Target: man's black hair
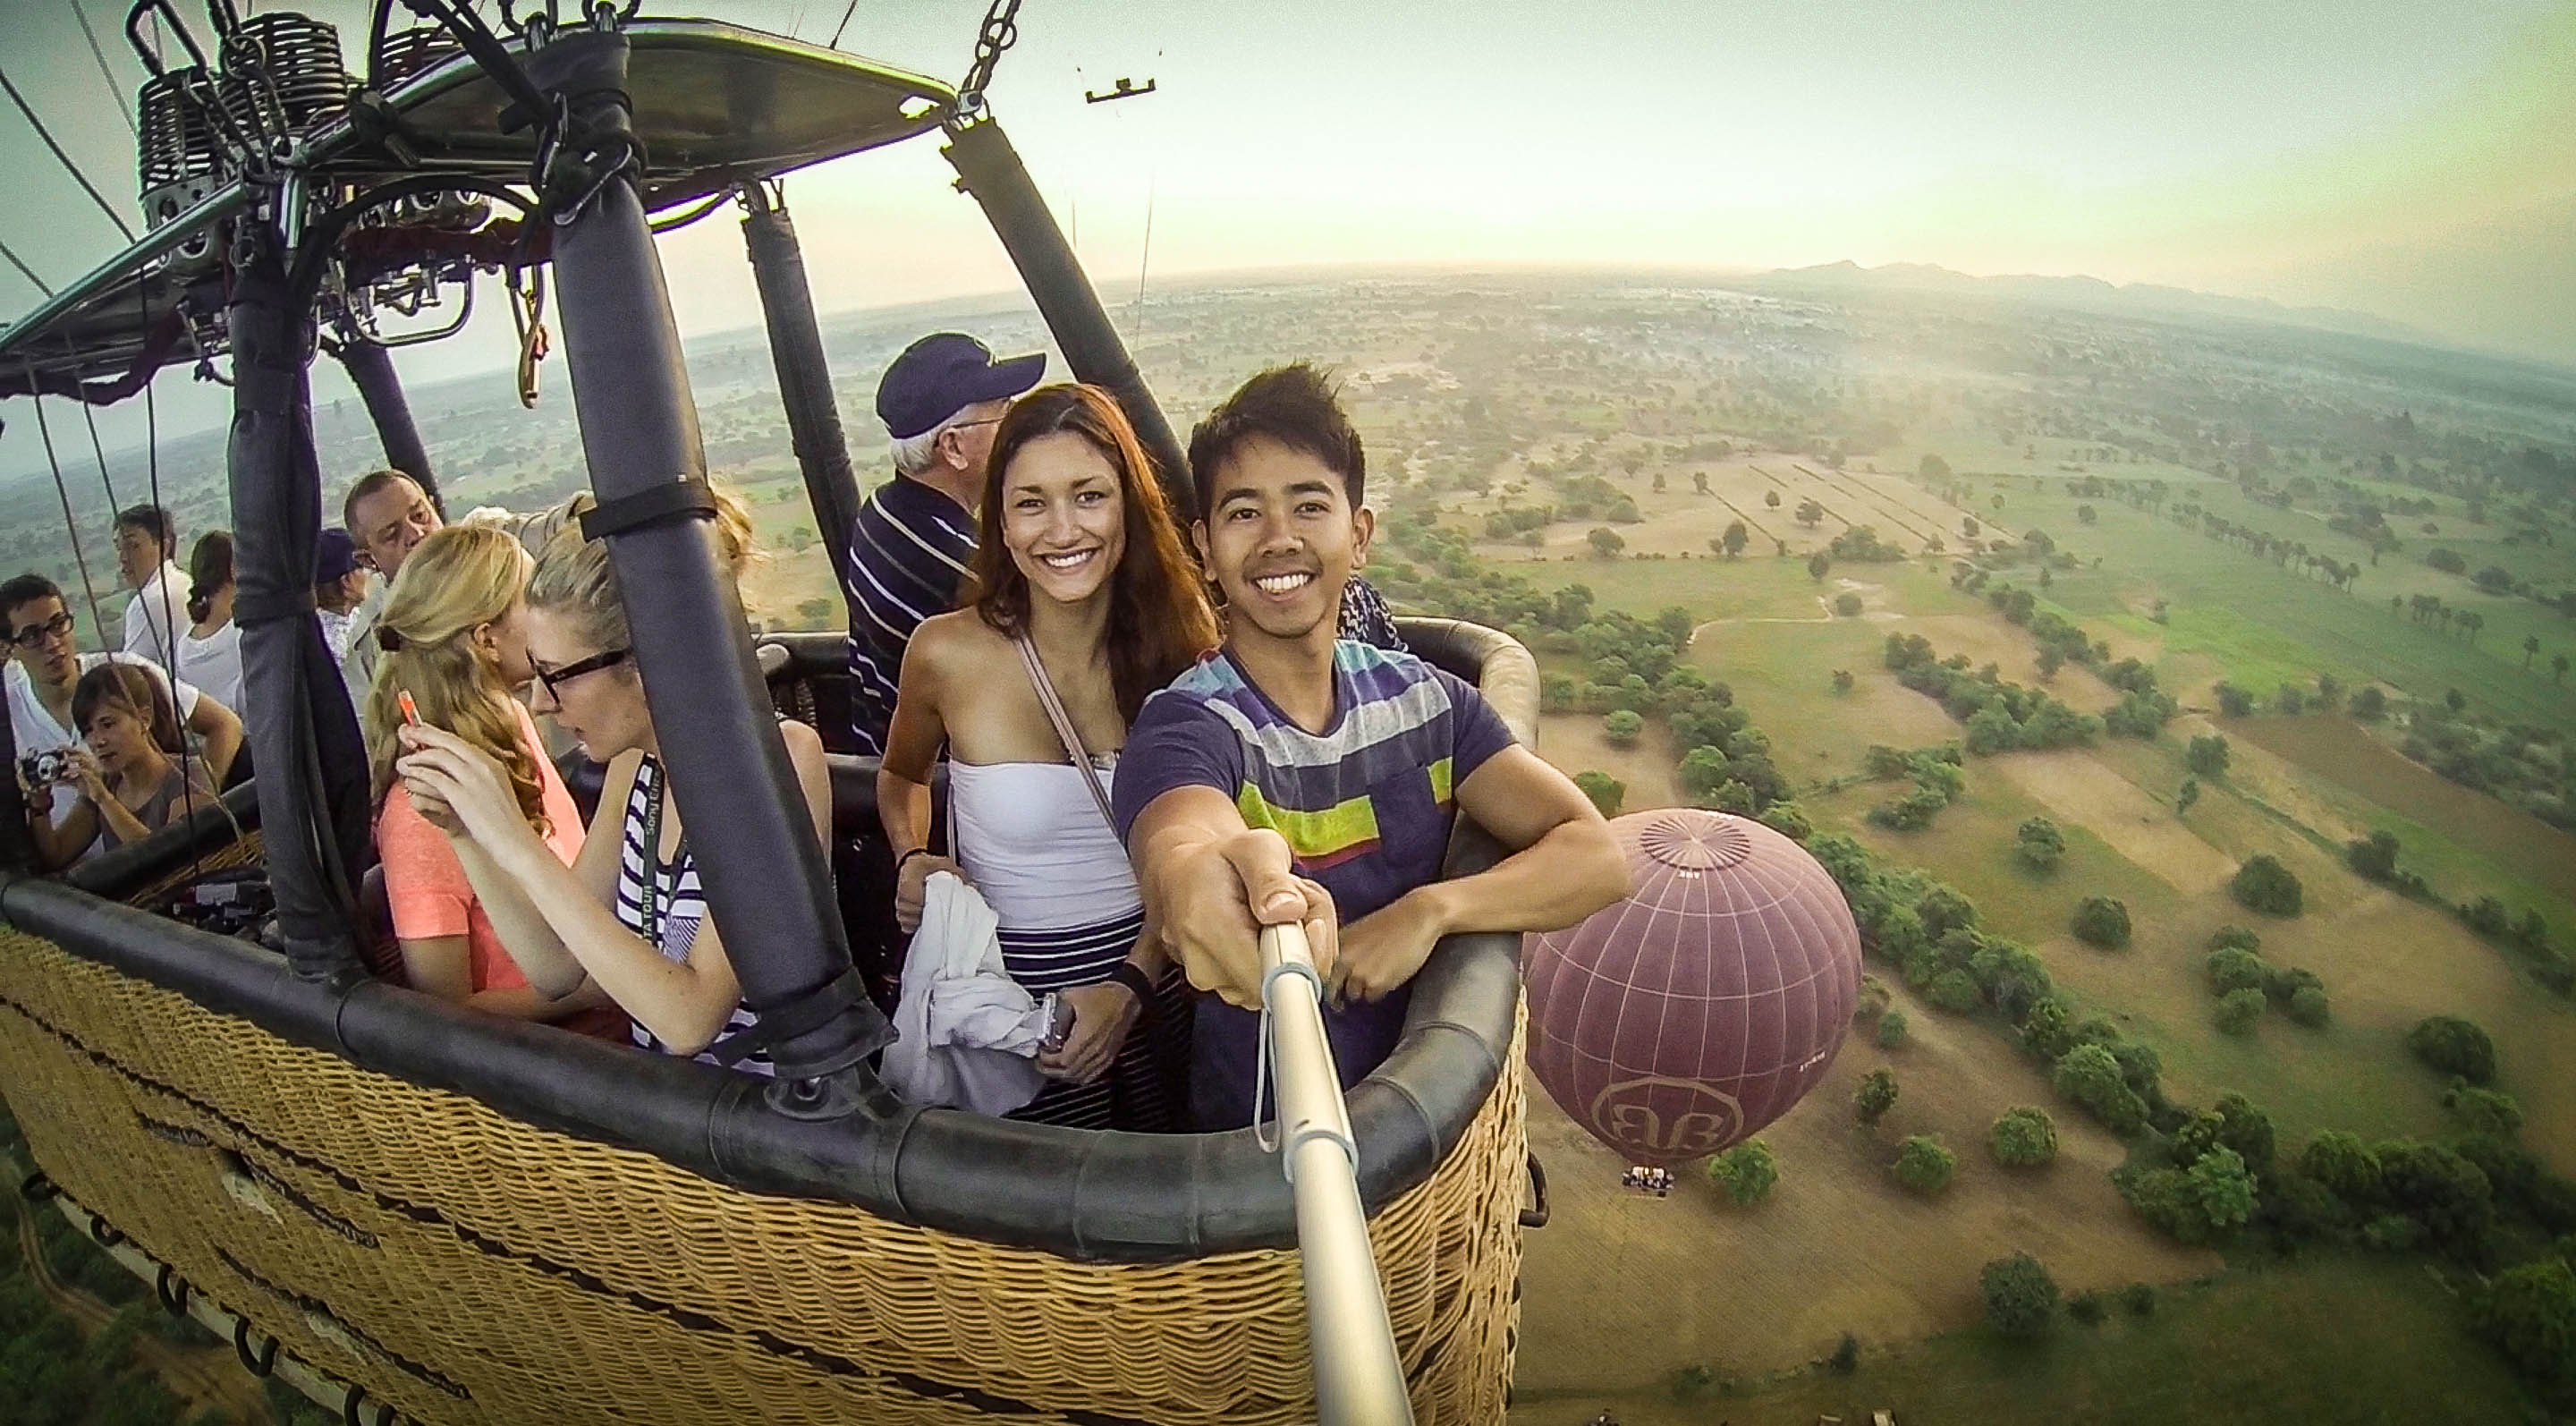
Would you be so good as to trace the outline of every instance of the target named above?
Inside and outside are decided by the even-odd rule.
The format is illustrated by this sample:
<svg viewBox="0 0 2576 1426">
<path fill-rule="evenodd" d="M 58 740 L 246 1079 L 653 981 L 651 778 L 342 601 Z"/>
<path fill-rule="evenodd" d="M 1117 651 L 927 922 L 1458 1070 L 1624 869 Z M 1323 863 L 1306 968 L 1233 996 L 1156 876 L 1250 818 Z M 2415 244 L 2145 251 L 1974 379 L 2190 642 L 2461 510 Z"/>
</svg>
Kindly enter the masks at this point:
<svg viewBox="0 0 2576 1426">
<path fill-rule="evenodd" d="M 1197 519 L 1207 519 L 1219 468 L 1249 440 L 1265 437 L 1317 460 L 1342 478 L 1349 503 L 1355 508 L 1364 503 L 1365 465 L 1362 441 L 1339 403 L 1337 386 L 1312 364 L 1301 362 L 1262 371 L 1248 380 L 1192 429 L 1187 456 L 1193 480 Z"/>
<path fill-rule="evenodd" d="M 0 583 L 0 620 L 9 620 L 14 624 L 13 613 L 19 607 L 46 599 L 64 600 L 62 590 L 53 580 L 39 573 L 29 572 Z M 4 633 L 15 635 L 15 627 L 9 627 Z"/>
<path fill-rule="evenodd" d="M 175 521 L 166 509 L 158 505 L 142 504 L 125 508 L 116 516 L 116 527 L 119 531 L 129 528 L 137 529 L 154 536 L 162 548 L 166 558 L 176 543 Z"/>
</svg>

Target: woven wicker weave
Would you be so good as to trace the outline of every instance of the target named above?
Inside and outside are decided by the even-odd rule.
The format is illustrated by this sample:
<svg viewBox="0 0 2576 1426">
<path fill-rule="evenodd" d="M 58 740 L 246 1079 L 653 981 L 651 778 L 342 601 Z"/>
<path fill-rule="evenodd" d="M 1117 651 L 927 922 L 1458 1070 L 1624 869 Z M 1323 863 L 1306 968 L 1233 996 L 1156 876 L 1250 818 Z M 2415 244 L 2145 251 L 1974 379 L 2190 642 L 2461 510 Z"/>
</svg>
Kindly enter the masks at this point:
<svg viewBox="0 0 2576 1426">
<path fill-rule="evenodd" d="M 64 1191 L 300 1356 L 424 1423 L 625 1423 L 1063 1422 L 1258 1423 L 1312 1420 L 1303 1297 L 1294 1252 L 1239 1253 L 1153 1267 L 1086 1263 L 907 1226 L 842 1204 L 751 1196 L 648 1157 L 526 1127 L 468 1098 L 372 1074 L 0 926 L 0 1081 L 39 1161 Z M 1380 1212 L 1371 1228 L 1394 1324 L 1424 1426 L 1500 1422 L 1511 1367 L 1524 1143 L 1520 1076 L 1508 1072 L 1436 1175 Z"/>
</svg>

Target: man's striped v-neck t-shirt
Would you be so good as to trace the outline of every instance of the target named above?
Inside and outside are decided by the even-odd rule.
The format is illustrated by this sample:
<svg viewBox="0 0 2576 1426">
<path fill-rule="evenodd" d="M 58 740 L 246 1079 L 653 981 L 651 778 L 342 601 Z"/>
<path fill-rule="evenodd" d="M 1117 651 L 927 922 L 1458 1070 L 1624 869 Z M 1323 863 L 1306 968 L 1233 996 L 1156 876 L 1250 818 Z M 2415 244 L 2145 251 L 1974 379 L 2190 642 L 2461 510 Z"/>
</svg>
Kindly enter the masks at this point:
<svg viewBox="0 0 2576 1426">
<path fill-rule="evenodd" d="M 850 572 L 844 590 L 850 613 L 848 655 L 854 684 L 852 714 L 858 753 L 880 755 L 897 699 L 902 660 L 909 640 L 922 621 L 953 607 L 978 544 L 975 517 L 944 494 L 919 481 L 898 476 L 876 489 L 862 504 L 851 532 Z"/>
</svg>

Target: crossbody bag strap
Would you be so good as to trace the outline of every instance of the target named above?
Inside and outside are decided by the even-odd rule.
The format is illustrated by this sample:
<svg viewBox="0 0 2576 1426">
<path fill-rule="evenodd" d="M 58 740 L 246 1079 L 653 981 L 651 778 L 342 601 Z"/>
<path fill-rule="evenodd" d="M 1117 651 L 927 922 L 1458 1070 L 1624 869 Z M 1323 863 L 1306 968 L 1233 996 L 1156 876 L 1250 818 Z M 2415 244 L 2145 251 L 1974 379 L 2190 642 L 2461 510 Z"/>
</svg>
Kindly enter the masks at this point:
<svg viewBox="0 0 2576 1426">
<path fill-rule="evenodd" d="M 1065 749 L 1082 775 L 1082 780 L 1100 814 L 1115 837 L 1118 826 L 1107 794 L 1102 786 L 1090 755 L 1042 664 L 1033 642 L 1023 635 L 1014 639 L 1033 686 Z"/>
</svg>

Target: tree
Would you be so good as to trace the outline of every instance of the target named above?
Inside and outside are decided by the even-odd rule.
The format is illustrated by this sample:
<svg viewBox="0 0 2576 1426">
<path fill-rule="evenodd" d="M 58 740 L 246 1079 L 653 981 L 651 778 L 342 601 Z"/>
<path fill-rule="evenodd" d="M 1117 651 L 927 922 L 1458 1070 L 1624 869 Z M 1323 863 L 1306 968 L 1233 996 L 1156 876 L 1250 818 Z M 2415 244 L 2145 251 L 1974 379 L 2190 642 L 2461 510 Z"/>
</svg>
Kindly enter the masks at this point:
<svg viewBox="0 0 2576 1426">
<path fill-rule="evenodd" d="M 1857 1370 L 1861 1352 L 1860 1344 L 1854 1333 L 1846 1332 L 1841 1336 L 1836 1349 L 1829 1359 L 1829 1367 L 1837 1375 L 1851 1375 Z"/>
<path fill-rule="evenodd" d="M 1633 746 L 1642 732 L 1643 721 L 1639 714 L 1630 709 L 1618 709 L 1604 716 L 1603 729 L 1605 737 L 1612 745 L 1623 748 Z"/>
<path fill-rule="evenodd" d="M 1955 1014 L 1971 1014 L 1983 1001 L 1983 992 L 1976 979 L 1969 971 L 1954 967 L 1938 971 L 1925 988 L 1925 997 L 1937 1008 Z"/>
<path fill-rule="evenodd" d="M 1962 537 L 1973 540 L 1978 537 L 1981 532 L 1980 522 L 1974 516 L 1964 516 L 1961 523 Z"/>
<path fill-rule="evenodd" d="M 2043 1265 L 2030 1254 L 2017 1252 L 2013 1256 L 1988 1262 L 1980 1272 L 1980 1290 L 1988 1325 L 2002 1336 L 2032 1339 L 2046 1334 L 2053 1325 L 2061 1302 L 2060 1289 Z"/>
<path fill-rule="evenodd" d="M 1835 669 L 1831 676 L 1831 687 L 1838 696 L 1850 693 L 1855 685 L 1855 677 L 1849 669 Z"/>
<path fill-rule="evenodd" d="M 2253 910 L 2280 917 L 2297 917 L 2302 910 L 2303 890 L 2296 876 L 2270 854 L 2259 854 L 2242 864 L 2230 883 L 2230 892 L 2239 903 Z"/>
<path fill-rule="evenodd" d="M 2455 716 L 2465 711 L 2467 701 L 2463 692 L 2455 687 L 2445 689 L 2445 705 L 2449 712 Z"/>
<path fill-rule="evenodd" d="M 2256 1203 L 2256 1182 L 2243 1157 L 2233 1149 L 2221 1145 L 2200 1156 L 2185 1173 L 2207 1223 L 2222 1234 L 2249 1221 Z"/>
<path fill-rule="evenodd" d="M 2576 1274 L 2562 1257 L 2548 1257 L 2505 1270 L 2471 1300 L 2473 1327 L 2529 1377 L 2553 1384 L 2576 1378 Z"/>
<path fill-rule="evenodd" d="M 1677 768 L 1677 775 L 1683 791 L 1695 798 L 1708 796 L 1731 778 L 1730 761 L 1722 750 L 1714 746 L 1700 745 L 1684 755 Z"/>
<path fill-rule="evenodd" d="M 1879 1048 L 1891 1050 L 1902 1047 L 1908 1038 L 1909 1022 L 1901 1010 L 1891 1008 L 1882 1012 L 1876 1026 L 1875 1039 Z"/>
<path fill-rule="evenodd" d="M 2377 722 L 2386 716 L 2386 696 L 2384 690 L 2377 684 L 2365 684 L 2355 691 L 2350 702 L 2350 711 L 2355 719 L 2365 722 Z"/>
<path fill-rule="evenodd" d="M 1606 819 L 1618 816 L 1623 803 L 1625 787 L 1623 782 L 1599 770 L 1586 770 L 1575 775 L 1573 781 Z"/>
<path fill-rule="evenodd" d="M 2422 1019 L 2407 1035 L 2407 1047 L 2418 1059 L 2437 1071 L 2461 1077 L 2472 1085 L 2488 1085 L 2494 1078 L 2496 1060 L 2493 1042 L 2482 1028 L 2460 1017 L 2437 1015 Z"/>
<path fill-rule="evenodd" d="M 1988 1140 L 1990 1152 L 1997 1162 L 2009 1167 L 2037 1167 L 2053 1161 L 2058 1149 L 2057 1133 L 2050 1115 L 2035 1107 L 2017 1106 L 2009 1109 L 1994 1122 Z"/>
<path fill-rule="evenodd" d="M 1708 473 L 1704 471 L 1693 472 L 1694 489 L 1696 494 L 1707 495 L 1711 493 Z"/>
<path fill-rule="evenodd" d="M 1651 488 L 1654 493 L 1665 493 L 1667 486 L 1666 473 L 1659 471 L 1652 477 Z"/>
<path fill-rule="evenodd" d="M 1829 559 L 1822 551 L 1811 555 L 1806 564 L 1806 568 L 1812 579 L 1820 583 L 1832 565 Z"/>
<path fill-rule="evenodd" d="M 1751 1207 L 1763 1201 L 1779 1180 L 1777 1159 L 1762 1139 L 1755 1138 L 1722 1151 L 1709 1161 L 1706 1172 L 1710 1180 L 1724 1190 L 1731 1201 L 1738 1207 Z"/>
<path fill-rule="evenodd" d="M 2052 1073 L 2052 1082 L 2057 1091 L 2082 1107 L 2113 1132 L 2125 1136 L 2136 1132 L 2146 1124 L 2148 1107 L 2138 1092 L 2130 1087 L 2118 1060 L 2107 1047 L 2097 1043 L 2084 1043 L 2071 1048 L 2058 1059 Z"/>
<path fill-rule="evenodd" d="M 2393 833 L 2380 828 L 2367 837 L 2347 843 L 2346 860 L 2351 870 L 2368 880 L 2385 883 L 2395 879 L 2400 843 Z"/>
<path fill-rule="evenodd" d="M 1586 537 L 1595 557 L 1606 559 L 1615 558 L 1625 547 L 1624 537 L 1606 527 L 1595 527 L 1588 532 Z"/>
<path fill-rule="evenodd" d="M 1794 511 L 1794 518 L 1803 526 L 1814 528 L 1825 516 L 1824 508 L 1816 501 L 1810 499 L 1801 501 Z"/>
<path fill-rule="evenodd" d="M 2331 1013 L 2329 997 L 2322 988 L 2315 986 L 2301 986 L 2294 990 L 2286 1003 L 2285 1012 L 2295 1023 L 2308 1028 L 2321 1028 L 2329 1021 Z"/>
<path fill-rule="evenodd" d="M 1723 554 L 1730 559 L 1739 556 L 1749 541 L 1749 532 L 1745 523 L 1741 519 L 1729 522 L 1722 535 L 1720 541 Z"/>
<path fill-rule="evenodd" d="M 2255 699 L 2251 692 L 2224 681 L 2213 685 L 2213 692 L 2219 703 L 2222 714 L 2231 717 L 2247 717 L 2254 711 Z"/>
<path fill-rule="evenodd" d="M 2200 797 L 2200 784 L 2196 777 L 2187 776 L 2178 787 L 2175 802 L 2175 808 L 2178 817 L 2184 816 Z"/>
<path fill-rule="evenodd" d="M 2523 668 L 2527 673 L 2540 648 L 2540 642 L 2537 634 L 2528 634 L 2522 642 L 2522 649 L 2525 656 Z"/>
<path fill-rule="evenodd" d="M 2453 1086 L 2443 1097 L 2443 1106 L 2457 1115 L 2469 1133 L 2497 1139 L 2509 1139 L 2516 1135 L 2525 1118 L 2517 1100 L 2499 1091 L 2462 1083 Z"/>
<path fill-rule="evenodd" d="M 2252 1032 L 2268 1003 L 2260 989 L 2245 988 L 2228 991 L 2221 999 L 2214 1019 L 2217 1027 L 2224 1033 L 2240 1036 Z"/>
<path fill-rule="evenodd" d="M 2131 922 L 2124 903 L 2116 899 L 2099 896 L 2087 896 L 2080 902 L 2072 918 L 2071 930 L 2080 939 L 2101 949 L 2120 949 L 2128 945 L 2132 934 Z"/>
<path fill-rule="evenodd" d="M 2241 990 L 2251 990 L 2261 994 L 2269 969 L 2261 957 L 2251 950 L 2230 944 L 2211 952 L 2204 963 L 2205 974 L 2213 993 L 2223 996 Z"/>
<path fill-rule="evenodd" d="M 1955 1156 L 1934 1135 L 1912 1135 L 1902 1141 L 1891 1169 L 1900 1184 L 1919 1196 L 1930 1197 L 1939 1195 L 1949 1186 L 1956 1167 Z"/>
<path fill-rule="evenodd" d="M 1764 502 L 1767 508 L 1777 510 L 1783 503 L 1780 493 L 1776 490 L 1766 491 Z"/>
<path fill-rule="evenodd" d="M 2341 708 L 2344 689 L 2340 680 L 2333 673 L 2319 673 L 2316 680 L 2315 695 L 2317 703 L 2324 711 L 2331 712 Z"/>
<path fill-rule="evenodd" d="M 2565 652 L 2552 655 L 2551 664 L 2554 683 L 2562 683 L 2570 665 L 2570 658 Z"/>
<path fill-rule="evenodd" d="M 1925 453 L 1918 465 L 1918 475 L 1925 480 L 1933 482 L 1945 482 L 1951 478 L 1952 470 L 1948 462 L 1936 453 Z"/>
<path fill-rule="evenodd" d="M 2034 870 L 2044 873 L 2055 870 L 2066 848 L 2063 834 L 2054 822 L 2044 816 L 2034 816 L 2021 823 L 2016 834 L 2015 852 L 2020 861 Z"/>
<path fill-rule="evenodd" d="M 1856 617 L 1863 612 L 1864 602 L 1858 593 L 1847 591 L 1836 596 L 1832 605 L 1834 613 L 1841 617 Z"/>
<path fill-rule="evenodd" d="M 2098 522 L 2098 514 L 2094 506 L 2087 504 L 2079 504 L 2076 510 L 2076 517 L 2081 525 L 2092 526 Z"/>
<path fill-rule="evenodd" d="M 2192 736 L 2187 748 L 2186 762 L 2196 775 L 2214 780 L 2223 778 L 2230 766 L 2232 752 L 2224 735 L 2211 734 Z"/>
<path fill-rule="evenodd" d="M 1899 1087 L 1891 1071 L 1881 1067 L 1865 1075 L 1854 1097 L 1856 1115 L 1860 1123 L 1866 1126 L 1874 1125 L 1899 1101 Z"/>
</svg>

